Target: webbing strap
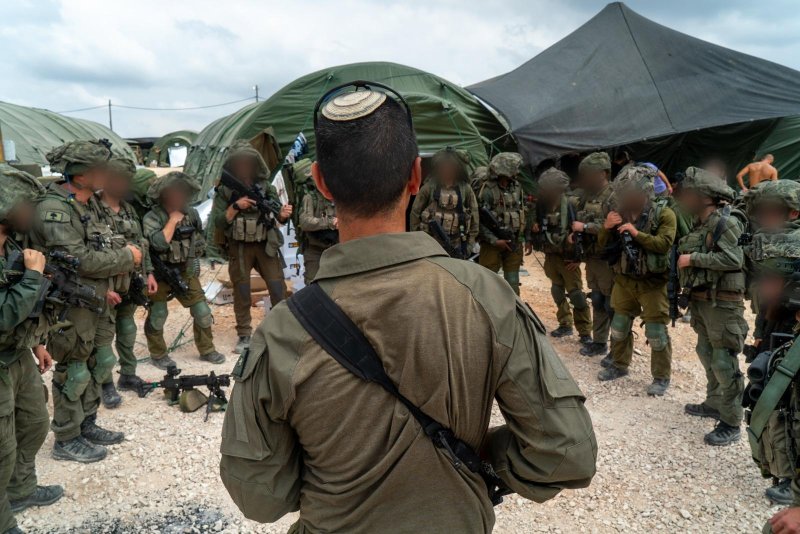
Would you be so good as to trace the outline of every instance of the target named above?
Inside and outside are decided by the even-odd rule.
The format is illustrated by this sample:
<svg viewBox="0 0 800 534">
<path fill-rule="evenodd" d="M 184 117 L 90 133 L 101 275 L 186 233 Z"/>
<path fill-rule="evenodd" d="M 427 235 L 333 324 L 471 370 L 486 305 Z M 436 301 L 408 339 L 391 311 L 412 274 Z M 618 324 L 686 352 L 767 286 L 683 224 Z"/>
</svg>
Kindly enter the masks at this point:
<svg viewBox="0 0 800 534">
<path fill-rule="evenodd" d="M 318 284 L 314 283 L 302 289 L 287 300 L 287 306 L 303 327 L 324 350 L 351 373 L 366 381 L 377 383 L 403 403 L 420 424 L 426 434 L 437 447 L 445 449 L 456 468 L 463 464 L 471 471 L 481 475 L 486 479 L 486 474 L 479 456 L 470 446 L 456 437 L 450 429 L 445 427 L 426 414 L 413 403 L 400 393 L 397 387 L 386 374 L 381 361 L 371 344 L 364 334 Z M 499 485 L 500 481 L 495 476 L 494 484 Z"/>
<path fill-rule="evenodd" d="M 768 422 L 770 416 L 775 409 L 794 378 L 800 370 L 800 342 L 795 341 L 786 353 L 765 387 L 752 411 L 748 432 L 756 441 L 760 440 L 761 435 Z"/>
</svg>

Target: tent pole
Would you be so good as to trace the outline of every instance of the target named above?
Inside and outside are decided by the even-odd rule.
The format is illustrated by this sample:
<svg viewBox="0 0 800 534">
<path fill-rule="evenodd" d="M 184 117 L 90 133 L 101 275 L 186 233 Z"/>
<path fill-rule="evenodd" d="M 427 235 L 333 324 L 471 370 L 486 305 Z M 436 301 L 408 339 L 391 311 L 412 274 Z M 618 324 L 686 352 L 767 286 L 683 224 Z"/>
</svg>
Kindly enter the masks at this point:
<svg viewBox="0 0 800 534">
<path fill-rule="evenodd" d="M 109 125 L 109 129 L 113 131 L 112 110 L 112 104 L 110 98 L 108 101 L 108 107 Z"/>
</svg>

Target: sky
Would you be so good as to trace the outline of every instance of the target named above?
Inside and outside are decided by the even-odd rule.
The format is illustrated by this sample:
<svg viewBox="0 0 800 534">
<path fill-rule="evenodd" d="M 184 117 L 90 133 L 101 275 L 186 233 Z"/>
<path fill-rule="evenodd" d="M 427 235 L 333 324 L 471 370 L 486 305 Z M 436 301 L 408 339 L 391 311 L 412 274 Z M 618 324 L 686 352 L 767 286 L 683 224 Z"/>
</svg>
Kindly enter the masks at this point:
<svg viewBox="0 0 800 534">
<path fill-rule="evenodd" d="M 603 8 L 607 2 L 591 0 L 305 0 L 290 2 L 236 0 L 108 1 L 90 0 L 19 0 L 0 2 L 0 100 L 60 112 L 107 104 L 156 108 L 198 107 L 253 98 L 256 84 L 263 99 L 300 76 L 330 66 L 363 61 L 393 61 L 428 71 L 465 86 L 512 70 L 579 27 Z M 629 0 L 627 6 L 661 24 L 708 41 L 800 69 L 800 11 L 795 0 L 670 0 Z M 124 137 L 159 136 L 178 129 L 199 129 L 247 104 L 243 102 L 200 110 L 154 111 L 113 108 L 113 129 Z M 108 109 L 96 109 L 68 114 L 108 124 Z"/>
</svg>

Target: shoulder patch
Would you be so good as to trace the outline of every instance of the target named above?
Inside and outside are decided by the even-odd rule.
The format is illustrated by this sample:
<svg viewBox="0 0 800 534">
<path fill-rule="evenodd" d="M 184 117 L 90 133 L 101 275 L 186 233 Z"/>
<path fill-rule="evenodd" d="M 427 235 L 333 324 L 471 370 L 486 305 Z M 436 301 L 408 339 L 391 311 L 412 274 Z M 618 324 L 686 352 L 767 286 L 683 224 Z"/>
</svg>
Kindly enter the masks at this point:
<svg viewBox="0 0 800 534">
<path fill-rule="evenodd" d="M 59 210 L 45 210 L 42 214 L 42 220 L 46 222 L 52 222 L 65 223 L 70 221 L 70 215 L 66 212 Z"/>
</svg>

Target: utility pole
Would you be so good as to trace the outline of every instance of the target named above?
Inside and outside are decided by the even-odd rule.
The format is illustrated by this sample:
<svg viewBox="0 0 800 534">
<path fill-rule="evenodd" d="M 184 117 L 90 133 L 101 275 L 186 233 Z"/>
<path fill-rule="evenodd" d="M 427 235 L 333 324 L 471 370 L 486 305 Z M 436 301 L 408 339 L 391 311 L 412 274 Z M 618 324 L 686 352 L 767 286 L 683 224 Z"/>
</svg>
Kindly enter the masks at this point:
<svg viewBox="0 0 800 534">
<path fill-rule="evenodd" d="M 112 109 L 112 104 L 110 98 L 108 101 L 108 111 L 109 125 L 109 129 L 113 131 Z"/>
<path fill-rule="evenodd" d="M 259 89 L 258 85 L 254 85 L 253 88 L 253 89 L 255 92 L 255 101 L 256 103 L 259 102 Z"/>
</svg>

